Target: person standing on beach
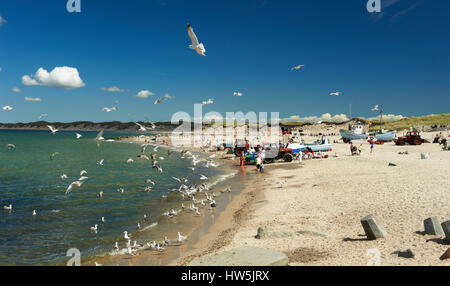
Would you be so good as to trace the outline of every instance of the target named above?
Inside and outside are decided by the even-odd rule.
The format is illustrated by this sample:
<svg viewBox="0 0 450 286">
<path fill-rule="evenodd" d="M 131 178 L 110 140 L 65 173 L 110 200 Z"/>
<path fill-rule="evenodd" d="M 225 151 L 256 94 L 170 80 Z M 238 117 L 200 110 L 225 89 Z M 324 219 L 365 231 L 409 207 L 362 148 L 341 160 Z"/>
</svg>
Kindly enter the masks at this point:
<svg viewBox="0 0 450 286">
<path fill-rule="evenodd" d="M 373 152 L 374 145 L 373 140 L 370 144 L 371 153 L 370 151 L 371 155 Z"/>
<path fill-rule="evenodd" d="M 260 170 L 260 169 L 262 161 L 260 153 L 257 155 L 256 161 L 255 159 L 256 163 L 256 167 L 259 172 Z"/>
<path fill-rule="evenodd" d="M 244 156 L 244 152 L 241 152 L 240 159 L 240 166 L 243 167 L 244 165 L 244 158 L 245 160 Z"/>
</svg>

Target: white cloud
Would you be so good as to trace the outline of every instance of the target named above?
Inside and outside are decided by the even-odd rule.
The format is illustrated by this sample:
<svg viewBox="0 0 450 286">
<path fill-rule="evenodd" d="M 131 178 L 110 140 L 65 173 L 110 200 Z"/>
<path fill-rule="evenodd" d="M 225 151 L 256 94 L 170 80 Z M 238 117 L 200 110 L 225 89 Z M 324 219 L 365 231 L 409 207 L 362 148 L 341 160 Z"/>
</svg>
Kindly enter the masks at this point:
<svg viewBox="0 0 450 286">
<path fill-rule="evenodd" d="M 296 116 L 292 116 L 288 118 L 280 119 L 281 122 L 305 122 L 310 123 L 322 121 L 331 122 L 342 122 L 347 121 L 349 120 L 346 114 L 337 114 L 333 116 L 329 113 L 326 113 L 320 116 L 317 116 L 301 117 L 297 115 Z"/>
<path fill-rule="evenodd" d="M 7 22 L 1 15 L 0 18 L 0 26 L 7 23 Z"/>
<path fill-rule="evenodd" d="M 102 91 L 113 92 L 127 92 L 130 90 L 120 89 L 119 87 L 115 86 L 107 88 L 101 88 Z"/>
<path fill-rule="evenodd" d="M 137 94 L 135 96 L 139 98 L 148 98 L 150 96 L 156 95 L 152 92 L 147 90 L 143 90 L 141 91 Z"/>
<path fill-rule="evenodd" d="M 400 120 L 405 118 L 407 118 L 401 115 L 387 114 L 383 114 L 383 115 L 382 119 L 388 121 L 395 121 Z M 367 120 L 375 121 L 380 119 L 378 115 L 377 117 L 366 118 L 369 119 Z"/>
<path fill-rule="evenodd" d="M 28 97 L 23 98 L 27 101 L 37 102 L 41 102 L 43 100 L 40 98 L 36 98 Z"/>
<path fill-rule="evenodd" d="M 22 90 L 20 88 L 16 87 L 15 87 L 11 89 L 13 92 L 18 93 L 22 92 Z"/>
<path fill-rule="evenodd" d="M 29 76 L 25 74 L 22 78 L 22 84 L 29 86 L 42 86 L 54 88 L 70 89 L 79 88 L 85 86 L 84 81 L 80 78 L 78 70 L 75 68 L 65 66 L 63 67 L 55 67 L 50 73 L 46 70 L 41 67 L 38 70 L 35 75 Z"/>
</svg>

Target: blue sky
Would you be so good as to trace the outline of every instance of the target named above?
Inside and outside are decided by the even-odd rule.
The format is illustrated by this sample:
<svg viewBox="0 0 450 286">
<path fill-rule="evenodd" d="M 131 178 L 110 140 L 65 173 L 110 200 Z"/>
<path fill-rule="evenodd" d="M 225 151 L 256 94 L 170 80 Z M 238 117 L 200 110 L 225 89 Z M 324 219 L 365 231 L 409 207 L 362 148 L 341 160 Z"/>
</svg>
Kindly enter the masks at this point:
<svg viewBox="0 0 450 286">
<path fill-rule="evenodd" d="M 67 13 L 65 0 L 8 0 L 0 2 L 0 106 L 13 106 L 13 111 L 0 111 L 0 122 L 22 122 L 37 121 L 40 114 L 48 114 L 45 120 L 66 122 L 78 120 L 105 121 L 170 120 L 172 114 L 178 111 L 193 113 L 193 105 L 213 97 L 215 103 L 204 107 L 204 112 L 215 111 L 220 112 L 255 111 L 280 112 L 280 117 L 346 114 L 351 103 L 353 116 L 371 117 L 377 115 L 369 110 L 376 104 L 383 104 L 386 113 L 407 116 L 449 112 L 450 100 L 450 17 L 450 2 L 443 0 L 382 0 L 382 14 L 370 14 L 366 9 L 366 0 L 325 1 L 240 0 L 217 1 L 131 0 L 81 0 L 82 13 Z M 21 83 L 24 75 L 33 76 L 40 67 L 50 72 L 56 67 L 76 67 L 85 86 L 68 90 L 59 88 L 40 86 L 27 86 Z M 191 23 L 200 41 L 204 43 L 207 57 L 202 57 L 188 48 L 190 41 L 186 31 L 186 23 Z M 156 94 L 145 99 L 134 97 L 140 90 L 148 90 Z M 101 88 L 116 86 L 129 92 L 114 93 L 102 91 Z M 156 105 L 152 102 L 167 93 L 175 97 Z M 101 112 L 101 107 L 119 107 L 117 112 Z M 290 71 L 294 65 L 306 65 L 300 71 Z M 25 101 L 24 97 L 41 98 L 41 102 Z M 235 91 L 243 92 L 243 97 L 233 97 Z M 12 92 L 13 87 L 18 87 L 22 92 Z M 328 95 L 337 91 L 341 92 L 340 96 Z"/>
</svg>

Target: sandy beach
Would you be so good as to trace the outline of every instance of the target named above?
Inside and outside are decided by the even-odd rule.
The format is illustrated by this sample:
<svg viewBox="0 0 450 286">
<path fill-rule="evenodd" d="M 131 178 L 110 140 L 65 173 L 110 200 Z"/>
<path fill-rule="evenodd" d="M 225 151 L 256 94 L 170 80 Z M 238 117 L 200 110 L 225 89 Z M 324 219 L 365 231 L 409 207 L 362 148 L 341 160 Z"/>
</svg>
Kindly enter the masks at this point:
<svg viewBox="0 0 450 286">
<path fill-rule="evenodd" d="M 350 156 L 349 144 L 339 143 L 333 145 L 333 150 L 326 159 L 316 159 L 297 162 L 266 165 L 265 172 L 248 179 L 246 188 L 232 201 L 210 229 L 209 238 L 200 241 L 196 251 L 188 253 L 176 261 L 176 265 L 184 265 L 195 257 L 206 254 L 212 254 L 242 246 L 255 246 L 287 253 L 291 265 L 367 265 L 370 251 L 377 249 L 381 255 L 381 265 L 450 265 L 450 260 L 440 261 L 439 257 L 450 247 L 441 236 L 424 235 L 423 220 L 436 215 L 442 222 L 450 218 L 450 178 L 450 153 L 441 150 L 440 145 L 428 143 L 418 146 L 395 146 L 393 142 L 375 146 L 371 155 L 368 143 L 362 141 L 363 149 L 361 156 Z M 388 233 L 387 238 L 373 241 L 367 240 L 360 222 L 361 218 L 372 213 Z M 258 227 L 268 226 L 274 237 L 263 239 L 255 239 Z M 410 259 L 398 257 L 395 251 L 404 251 L 410 248 L 416 257 Z M 250 165 L 243 172 L 250 174 L 256 173 L 255 167 Z M 430 154 L 430 159 L 421 160 L 420 155 L 423 151 Z M 277 182 L 286 179 L 287 187 L 281 188 Z M 424 133 L 424 138 L 430 140 L 434 134 Z M 315 138 L 303 137 L 308 142 Z M 408 155 L 397 154 L 408 150 Z M 392 162 L 397 166 L 387 166 Z"/>
</svg>

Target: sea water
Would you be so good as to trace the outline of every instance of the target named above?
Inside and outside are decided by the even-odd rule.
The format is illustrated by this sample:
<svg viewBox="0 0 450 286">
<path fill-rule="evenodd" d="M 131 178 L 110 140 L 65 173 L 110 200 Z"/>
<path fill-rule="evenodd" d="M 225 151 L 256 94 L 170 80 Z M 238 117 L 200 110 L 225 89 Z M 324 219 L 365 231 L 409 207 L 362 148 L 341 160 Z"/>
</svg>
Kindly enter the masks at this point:
<svg viewBox="0 0 450 286">
<path fill-rule="evenodd" d="M 155 153 L 159 164 L 163 169 L 163 174 L 152 168 L 151 161 L 137 158 L 141 151 L 141 145 L 121 142 L 104 142 L 98 147 L 95 141 L 96 132 L 77 132 L 84 136 L 77 140 L 74 132 L 58 132 L 54 135 L 47 131 L 11 131 L 0 130 L 0 265 L 33 265 L 62 264 L 67 260 L 66 253 L 69 248 L 78 248 L 85 258 L 111 252 L 115 241 L 123 240 L 123 231 L 135 232 L 139 221 L 142 229 L 155 230 L 163 218 L 163 213 L 172 209 L 179 209 L 181 204 L 180 194 L 169 190 L 182 185 L 171 177 L 187 177 L 190 184 L 201 184 L 200 173 L 208 177 L 208 183 L 212 184 L 228 176 L 230 171 L 224 168 L 208 168 L 202 163 L 197 164 L 195 172 L 188 168 L 193 163 L 189 158 L 183 159 L 178 152 L 173 152 L 169 157 L 166 149 L 160 148 L 155 152 L 152 146 L 147 147 L 146 156 Z M 88 178 L 80 188 L 75 187 L 66 195 L 66 189 L 73 182 L 79 179 L 81 170 L 86 170 Z M 145 192 L 145 179 L 151 179 L 156 183 L 150 192 Z M 137 134 L 111 133 L 105 132 L 104 138 Z M 3 206 L 13 204 L 13 211 L 3 210 Z M 97 233 L 89 230 L 98 223 Z M 97 195 L 101 190 L 105 191 L 101 200 Z M 63 180 L 59 177 L 64 173 L 69 177 Z M 127 164 L 127 158 L 132 158 L 135 162 Z M 104 158 L 103 167 L 96 163 Z M 14 144 L 16 148 L 8 148 L 6 144 Z M 124 188 L 124 193 L 117 192 L 119 188 Z M 51 154 L 56 152 L 60 153 L 51 158 Z M 139 238 L 138 234 L 133 236 L 133 240 Z M 36 217 L 32 215 L 34 209 L 37 213 Z M 100 222 L 103 216 L 106 223 Z M 143 220 L 144 213 L 148 219 Z"/>
</svg>

